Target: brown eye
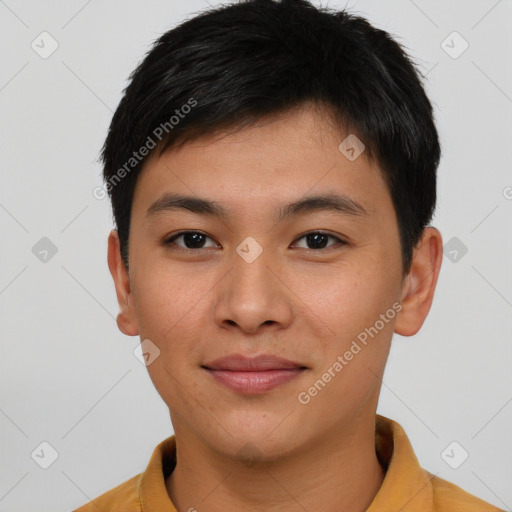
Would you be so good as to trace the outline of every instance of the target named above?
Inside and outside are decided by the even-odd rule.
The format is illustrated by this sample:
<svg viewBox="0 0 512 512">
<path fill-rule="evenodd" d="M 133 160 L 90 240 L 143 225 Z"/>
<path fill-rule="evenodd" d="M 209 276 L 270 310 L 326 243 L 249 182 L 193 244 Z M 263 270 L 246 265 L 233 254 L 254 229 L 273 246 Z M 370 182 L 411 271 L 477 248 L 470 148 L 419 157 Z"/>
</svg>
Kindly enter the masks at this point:
<svg viewBox="0 0 512 512">
<path fill-rule="evenodd" d="M 318 232 L 311 232 L 301 236 L 298 240 L 305 239 L 306 243 L 306 247 L 300 247 L 303 248 L 316 250 L 321 249 L 325 249 L 327 246 L 329 238 L 338 242 L 339 244 L 343 245 L 347 244 L 343 240 L 330 234 L 317 231 Z M 333 244 L 329 247 L 331 247 L 338 244 Z"/>
<path fill-rule="evenodd" d="M 178 248 L 191 250 L 202 249 L 206 247 L 205 245 L 206 239 L 212 239 L 203 233 L 196 231 L 183 231 L 165 240 L 164 243 L 166 245 L 176 245 Z M 182 239 L 182 243 L 183 245 L 176 243 L 176 241 Z M 215 243 L 209 247 L 215 247 Z"/>
</svg>

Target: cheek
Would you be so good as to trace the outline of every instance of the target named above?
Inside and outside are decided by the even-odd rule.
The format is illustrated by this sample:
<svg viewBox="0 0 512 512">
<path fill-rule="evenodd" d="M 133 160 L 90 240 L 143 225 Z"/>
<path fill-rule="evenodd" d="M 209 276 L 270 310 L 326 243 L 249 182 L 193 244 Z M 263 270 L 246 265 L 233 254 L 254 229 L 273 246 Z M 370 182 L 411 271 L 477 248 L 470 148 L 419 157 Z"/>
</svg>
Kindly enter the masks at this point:
<svg viewBox="0 0 512 512">
<path fill-rule="evenodd" d="M 373 246 L 364 251 L 360 251 L 355 259 L 348 259 L 339 265 L 329 266 L 328 272 L 319 268 L 309 273 L 304 273 L 307 277 L 298 281 L 297 293 L 301 298 L 307 309 L 305 310 L 310 321 L 315 323 L 317 339 L 325 358 L 321 364 L 332 363 L 338 355 L 344 354 L 350 347 L 353 341 L 358 340 L 363 350 L 356 358 L 368 366 L 387 358 L 388 345 L 393 333 L 396 311 L 393 307 L 400 295 L 400 277 L 401 267 L 395 263 L 396 254 L 390 255 L 384 251 L 379 255 Z"/>
<path fill-rule="evenodd" d="M 132 289 L 134 306 L 139 325 L 141 337 L 151 339 L 162 351 L 169 352 L 172 346 L 174 354 L 180 351 L 180 347 L 184 348 L 199 335 L 211 316 L 210 307 L 207 300 L 208 294 L 212 286 L 209 279 L 202 279 L 196 272 L 193 276 L 190 272 L 177 271 L 169 266 L 152 264 L 148 261 L 140 271 L 134 270 L 135 277 Z"/>
<path fill-rule="evenodd" d="M 378 317 L 380 313 L 384 313 L 393 303 L 397 288 L 396 276 L 374 258 L 366 260 L 362 254 L 357 261 L 347 261 L 338 265 L 331 265 L 320 268 L 312 266 L 310 270 L 301 274 L 294 284 L 294 291 L 300 298 L 302 303 L 321 321 L 331 328 L 337 334 L 347 333 L 350 326 L 365 326 L 370 321 L 374 322 Z"/>
</svg>

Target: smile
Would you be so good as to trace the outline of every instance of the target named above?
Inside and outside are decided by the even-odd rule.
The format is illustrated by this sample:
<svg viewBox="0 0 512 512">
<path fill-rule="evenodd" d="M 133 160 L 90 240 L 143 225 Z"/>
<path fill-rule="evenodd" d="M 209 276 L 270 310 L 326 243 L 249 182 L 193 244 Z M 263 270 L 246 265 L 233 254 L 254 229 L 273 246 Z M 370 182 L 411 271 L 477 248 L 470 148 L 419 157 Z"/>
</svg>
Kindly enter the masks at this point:
<svg viewBox="0 0 512 512">
<path fill-rule="evenodd" d="M 258 394 L 266 392 L 285 384 L 303 373 L 308 368 L 298 363 L 271 355 L 262 355 L 251 358 L 236 354 L 231 356 L 218 359 L 202 366 L 219 383 L 239 393 L 252 394 Z"/>
</svg>

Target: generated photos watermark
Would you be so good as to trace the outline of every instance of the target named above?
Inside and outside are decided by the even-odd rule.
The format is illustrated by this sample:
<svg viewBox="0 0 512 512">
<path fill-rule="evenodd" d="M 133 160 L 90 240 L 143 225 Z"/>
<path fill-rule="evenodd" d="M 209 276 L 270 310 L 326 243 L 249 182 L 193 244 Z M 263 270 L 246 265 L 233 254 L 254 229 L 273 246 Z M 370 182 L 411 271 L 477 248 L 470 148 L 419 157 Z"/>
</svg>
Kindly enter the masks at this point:
<svg viewBox="0 0 512 512">
<path fill-rule="evenodd" d="M 309 404 L 313 398 L 317 396 L 349 363 L 358 354 L 368 345 L 368 337 L 374 338 L 403 308 L 401 302 L 395 302 L 386 312 L 380 315 L 378 320 L 371 326 L 366 328 L 357 335 L 357 339 L 352 341 L 351 347 L 342 355 L 339 355 L 330 367 L 306 390 L 299 393 L 297 398 L 300 404 L 305 405 Z"/>
<path fill-rule="evenodd" d="M 175 114 L 170 117 L 168 121 L 164 122 L 157 126 L 147 138 L 145 142 L 138 150 L 133 152 L 131 157 L 125 162 L 123 166 L 118 169 L 116 173 L 112 175 L 104 185 L 95 187 L 92 192 L 94 197 L 99 200 L 104 199 L 110 191 L 138 165 L 149 153 L 153 149 L 161 142 L 165 134 L 169 134 L 192 110 L 198 104 L 197 100 L 191 97 L 188 101 L 179 108 L 175 110 Z"/>
</svg>

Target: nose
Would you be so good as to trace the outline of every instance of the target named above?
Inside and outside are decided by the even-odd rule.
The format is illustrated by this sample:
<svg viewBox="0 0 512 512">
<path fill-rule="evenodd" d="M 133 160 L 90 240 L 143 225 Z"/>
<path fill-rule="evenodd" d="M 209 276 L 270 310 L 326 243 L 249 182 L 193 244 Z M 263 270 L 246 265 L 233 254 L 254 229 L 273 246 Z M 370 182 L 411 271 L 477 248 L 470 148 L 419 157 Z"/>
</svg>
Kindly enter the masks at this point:
<svg viewBox="0 0 512 512">
<path fill-rule="evenodd" d="M 234 252 L 230 262 L 231 270 L 219 284 L 216 288 L 217 296 L 214 311 L 214 317 L 217 324 L 223 328 L 234 329 L 239 329 L 248 334 L 285 328 L 290 324 L 293 314 L 293 294 L 287 285 L 279 265 L 272 258 L 270 251 L 265 250 L 253 261 L 249 262 Z"/>
</svg>

